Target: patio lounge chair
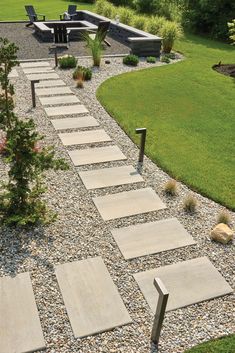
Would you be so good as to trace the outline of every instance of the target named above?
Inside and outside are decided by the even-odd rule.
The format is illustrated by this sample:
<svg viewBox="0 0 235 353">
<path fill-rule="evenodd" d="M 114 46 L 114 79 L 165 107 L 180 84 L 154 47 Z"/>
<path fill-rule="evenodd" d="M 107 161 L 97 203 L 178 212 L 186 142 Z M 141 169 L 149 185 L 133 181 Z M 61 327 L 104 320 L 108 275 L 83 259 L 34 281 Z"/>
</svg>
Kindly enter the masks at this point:
<svg viewBox="0 0 235 353">
<path fill-rule="evenodd" d="M 66 24 L 62 23 L 55 23 L 54 25 L 53 23 L 53 28 L 51 30 L 52 33 L 54 38 L 54 46 L 58 46 L 59 43 L 60 45 L 61 46 L 66 46 L 68 49 L 69 43 L 69 37 L 70 29 L 69 31 L 66 27 Z"/>
<path fill-rule="evenodd" d="M 109 46 L 111 46 L 111 44 L 105 39 L 107 34 L 109 30 L 110 25 L 110 21 L 100 21 L 98 27 L 98 29 L 96 33 L 93 33 L 89 34 L 89 37 L 94 40 L 97 37 L 95 36 L 99 36 L 99 37 L 103 42 Z"/>
<path fill-rule="evenodd" d="M 76 15 L 77 15 L 76 11 L 77 9 L 77 5 L 68 5 L 68 9 L 67 13 L 69 18 L 67 20 L 73 20 Z M 60 20 L 66 20 L 66 17 L 65 19 L 64 16 L 65 13 L 61 14 L 60 15 Z"/>
<path fill-rule="evenodd" d="M 32 22 L 36 22 L 39 21 L 38 16 L 41 16 L 42 17 L 42 21 L 45 21 L 45 15 L 41 14 L 37 14 L 35 11 L 34 7 L 31 5 L 25 5 L 25 9 L 27 13 L 27 14 L 25 15 L 29 17 L 29 21 L 31 21 L 25 26 L 28 27 L 34 23 Z"/>
</svg>

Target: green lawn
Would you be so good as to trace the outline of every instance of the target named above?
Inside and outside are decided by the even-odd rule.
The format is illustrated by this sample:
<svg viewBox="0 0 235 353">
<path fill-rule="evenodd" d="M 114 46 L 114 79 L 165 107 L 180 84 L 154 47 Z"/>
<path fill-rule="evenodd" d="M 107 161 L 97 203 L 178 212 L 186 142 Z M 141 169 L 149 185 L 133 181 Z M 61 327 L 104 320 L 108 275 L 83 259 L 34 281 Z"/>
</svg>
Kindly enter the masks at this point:
<svg viewBox="0 0 235 353">
<path fill-rule="evenodd" d="M 81 1 L 53 0 L 35 0 L 31 1 L 21 0 L 1 0 L 0 21 L 21 20 L 26 20 L 24 5 L 28 4 L 33 5 L 36 9 L 38 13 L 45 14 L 47 19 L 59 19 L 59 14 L 60 14 L 67 10 L 68 4 L 77 4 L 78 9 L 83 9 L 90 10 L 94 9 L 94 5 L 92 4 L 85 3 Z"/>
<path fill-rule="evenodd" d="M 147 137 L 146 152 L 149 157 L 175 178 L 179 179 L 203 194 L 235 210 L 234 180 L 235 176 L 235 80 L 220 74 L 211 69 L 212 65 L 221 61 L 225 63 L 235 63 L 235 50 L 231 46 L 188 34 L 184 39 L 178 42 L 175 49 L 181 52 L 186 56 L 186 60 L 177 64 L 147 69 L 118 76 L 110 79 L 101 85 L 97 92 L 97 97 L 110 114 L 114 117 L 132 139 L 137 143 L 139 139 L 135 132 L 135 128 L 144 127 L 148 128 Z"/>
<path fill-rule="evenodd" d="M 214 340 L 201 344 L 186 351 L 185 353 L 234 353 L 235 351 L 235 335 L 230 335 L 230 336 L 219 338 L 221 339 Z"/>
</svg>

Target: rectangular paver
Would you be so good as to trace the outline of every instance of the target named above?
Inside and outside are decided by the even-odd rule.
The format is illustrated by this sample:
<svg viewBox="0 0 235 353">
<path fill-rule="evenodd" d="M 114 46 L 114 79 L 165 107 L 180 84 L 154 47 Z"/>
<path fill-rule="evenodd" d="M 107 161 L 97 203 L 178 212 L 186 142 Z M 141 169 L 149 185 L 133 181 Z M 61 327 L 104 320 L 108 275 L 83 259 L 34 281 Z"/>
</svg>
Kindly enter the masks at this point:
<svg viewBox="0 0 235 353">
<path fill-rule="evenodd" d="M 59 130 L 74 129 L 79 128 L 94 127 L 99 126 L 99 123 L 98 122 L 94 117 L 90 116 L 83 116 L 85 117 L 73 118 L 69 118 L 55 119 L 51 120 L 52 123 L 55 129 L 55 130 Z"/>
<path fill-rule="evenodd" d="M 112 234 L 120 249 L 125 259 L 129 259 L 170 250 L 195 244 L 197 244 L 181 224 L 175 217 L 171 219 L 168 219 L 154 222 L 141 224 L 127 227 L 111 230 Z"/>
<path fill-rule="evenodd" d="M 20 353 L 25 352 L 31 352 L 43 349 L 45 348 L 45 344 L 33 292 L 32 286 L 29 273 L 27 271 L 26 273 L 22 273 L 14 277 L 5 276 L 0 278 L 0 353 L 11 353 L 16 352 Z"/>
<path fill-rule="evenodd" d="M 79 166 L 86 165 L 90 164 L 103 163 L 111 161 L 125 160 L 127 158 L 126 157 L 117 146 L 106 146 L 108 147 L 90 148 L 82 150 L 77 150 L 69 151 L 69 154 L 71 159 L 75 166 Z"/>
<path fill-rule="evenodd" d="M 59 79 L 55 80 L 43 80 L 36 84 L 35 86 L 36 88 L 51 87 L 66 86 L 65 82 Z"/>
<path fill-rule="evenodd" d="M 69 105 L 67 106 L 61 106 L 45 108 L 45 111 L 48 117 L 56 116 L 71 115 L 76 115 L 88 113 L 88 111 L 84 105 Z"/>
<path fill-rule="evenodd" d="M 93 130 L 81 132 L 61 133 L 60 132 L 59 136 L 62 142 L 65 146 L 74 145 L 86 144 L 93 143 L 102 142 L 106 142 L 111 141 L 111 139 L 107 133 L 102 129 L 98 130 Z"/>
<path fill-rule="evenodd" d="M 117 290 L 101 257 L 96 257 L 85 260 L 68 263 L 56 266 L 55 270 L 56 275 L 63 298 L 70 321 L 73 330 L 74 336 L 79 338 L 113 329 L 115 327 L 127 324 L 132 321 Z"/>
<path fill-rule="evenodd" d="M 47 67 L 40 67 L 28 68 L 24 68 L 23 71 L 26 75 L 31 74 L 45 73 L 49 72 L 53 72 L 51 67 L 49 66 Z"/>
<path fill-rule="evenodd" d="M 100 214 L 105 221 L 113 219 L 131 216 L 152 211 L 155 211 L 166 208 L 166 207 L 154 190 L 150 188 L 141 189 L 113 194 L 93 198 L 93 202 L 94 202 Z"/>
<path fill-rule="evenodd" d="M 53 79 L 57 79 L 60 77 L 54 72 L 50 72 L 46 73 L 32 74 L 28 74 L 27 76 L 28 80 L 40 80 Z"/>
<path fill-rule="evenodd" d="M 73 93 L 69 87 L 65 87 L 61 86 L 63 87 L 59 87 L 43 88 L 36 88 L 36 94 L 39 96 L 49 96 L 60 95 L 69 94 L 73 94 Z"/>
<path fill-rule="evenodd" d="M 19 65 L 23 68 L 29 68 L 44 67 L 48 67 L 51 65 L 47 62 L 43 61 L 39 61 L 37 62 L 28 62 L 22 63 Z"/>
<path fill-rule="evenodd" d="M 43 106 L 50 105 L 56 105 L 65 104 L 78 103 L 80 102 L 78 98 L 74 95 L 64 95 L 66 96 L 61 96 L 43 97 L 39 97 L 39 99 L 41 103 Z"/>
<path fill-rule="evenodd" d="M 143 179 L 133 166 L 128 165 L 128 166 L 115 167 L 111 168 L 105 168 L 96 170 L 86 171 L 80 172 L 79 174 L 86 188 L 89 189 L 101 188 L 118 185 L 134 183 L 143 181 Z"/>
<path fill-rule="evenodd" d="M 232 289 L 222 276 L 212 264 L 207 257 L 201 257 L 195 259 L 181 262 L 171 265 L 160 267 L 152 270 L 139 273 L 134 275 L 135 278 L 142 292 L 152 311 L 155 312 L 158 298 L 158 294 L 156 289 L 153 284 L 154 277 L 159 277 L 169 292 L 169 297 L 166 311 L 168 311 L 183 307 L 232 293 Z"/>
</svg>

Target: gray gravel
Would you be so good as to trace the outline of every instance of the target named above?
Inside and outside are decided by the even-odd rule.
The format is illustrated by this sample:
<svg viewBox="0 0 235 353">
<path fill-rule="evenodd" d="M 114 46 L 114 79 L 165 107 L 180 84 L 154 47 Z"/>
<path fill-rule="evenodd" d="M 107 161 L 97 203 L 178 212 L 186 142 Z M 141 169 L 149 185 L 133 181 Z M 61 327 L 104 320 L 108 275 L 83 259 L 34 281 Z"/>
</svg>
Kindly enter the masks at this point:
<svg viewBox="0 0 235 353">
<path fill-rule="evenodd" d="M 84 90 L 77 90 L 71 76 L 72 71 L 57 70 L 60 76 L 74 92 L 113 139 L 113 144 L 118 145 L 128 158 L 127 161 L 75 168 L 69 160 L 68 155 L 39 102 L 35 110 L 31 110 L 30 99 L 30 85 L 20 67 L 16 70 L 21 74 L 19 78 L 15 79 L 17 112 L 23 117 L 33 116 L 40 132 L 45 135 L 45 143 L 55 145 L 58 155 L 64 157 L 70 165 L 70 170 L 65 172 L 47 173 L 48 194 L 45 196 L 50 206 L 58 213 L 58 220 L 47 227 L 41 227 L 27 231 L 12 230 L 1 228 L 0 233 L 0 275 L 14 275 L 21 272 L 30 271 L 35 296 L 48 353 L 99 353 L 145 353 L 156 352 L 150 341 L 150 334 L 153 320 L 153 316 L 132 275 L 138 272 L 206 255 L 229 283 L 233 287 L 234 271 L 234 243 L 226 246 L 211 242 L 208 236 L 211 229 L 215 224 L 218 212 L 223 209 L 219 204 L 194 193 L 200 203 L 196 215 L 187 215 L 182 209 L 183 200 L 190 190 L 181 183 L 179 195 L 173 198 L 167 197 L 163 191 L 163 185 L 170 177 L 146 157 L 143 170 L 144 183 L 86 191 L 76 171 L 94 169 L 100 167 L 115 166 L 131 164 L 136 165 L 138 149 L 118 125 L 106 112 L 96 100 L 95 93 L 98 86 L 109 77 L 134 69 L 123 66 L 120 58 L 111 59 L 111 65 L 103 64 L 100 70 L 95 69 L 91 83 L 86 81 Z M 102 256 L 132 318 L 133 323 L 114 330 L 80 340 L 74 338 L 55 276 L 53 265 L 84 259 L 92 256 Z M 166 314 L 160 344 L 159 353 L 179 353 L 196 344 L 216 337 L 234 332 L 234 296 L 230 295 L 170 312 Z M 164 219 L 176 216 L 196 241 L 197 245 L 126 261 L 123 258 L 110 232 L 111 228 Z M 139 188 L 146 186 L 153 187 L 169 208 L 164 210 L 107 222 L 103 222 L 92 201 L 94 196 Z M 6 167 L 0 159 L 0 175 L 3 179 L 6 174 Z M 90 59 L 79 59 L 79 65 L 91 65 Z M 139 68 L 152 66 L 142 62 Z M 234 226 L 235 215 L 231 212 Z"/>
</svg>

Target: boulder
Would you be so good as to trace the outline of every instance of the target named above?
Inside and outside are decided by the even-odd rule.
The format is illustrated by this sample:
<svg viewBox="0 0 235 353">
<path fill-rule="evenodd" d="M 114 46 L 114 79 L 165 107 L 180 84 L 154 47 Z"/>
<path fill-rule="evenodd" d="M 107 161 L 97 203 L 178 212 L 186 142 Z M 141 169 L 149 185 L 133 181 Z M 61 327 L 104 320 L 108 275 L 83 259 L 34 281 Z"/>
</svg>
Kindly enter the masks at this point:
<svg viewBox="0 0 235 353">
<path fill-rule="evenodd" d="M 211 232 L 210 236 L 212 240 L 219 242 L 223 244 L 226 244 L 233 239 L 233 230 L 223 223 L 219 223 L 219 224 L 215 226 Z"/>
</svg>

